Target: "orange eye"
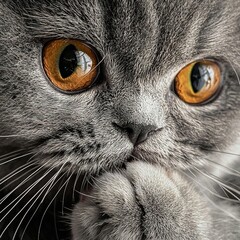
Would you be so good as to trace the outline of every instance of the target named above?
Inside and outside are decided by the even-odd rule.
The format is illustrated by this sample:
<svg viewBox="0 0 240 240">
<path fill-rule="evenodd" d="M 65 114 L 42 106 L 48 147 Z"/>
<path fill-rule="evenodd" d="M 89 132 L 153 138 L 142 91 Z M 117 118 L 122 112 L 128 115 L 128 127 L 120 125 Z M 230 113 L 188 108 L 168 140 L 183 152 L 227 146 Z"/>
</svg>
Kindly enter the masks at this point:
<svg viewBox="0 0 240 240">
<path fill-rule="evenodd" d="M 43 53 L 43 66 L 46 73 L 49 79 L 55 87 L 61 90 L 71 92 L 80 91 L 92 85 L 92 84 L 97 77 L 99 72 L 98 65 L 98 60 L 97 56 L 91 47 L 87 45 L 79 40 L 63 39 L 58 39 L 49 42 L 44 46 Z"/>
<path fill-rule="evenodd" d="M 221 71 L 219 66 L 214 61 L 206 60 L 201 60 L 192 63 L 183 68 L 177 75 L 175 79 L 175 91 L 179 98 L 185 102 L 191 104 L 199 104 L 211 99 L 218 91 L 220 89 L 222 81 L 221 78 Z"/>
</svg>

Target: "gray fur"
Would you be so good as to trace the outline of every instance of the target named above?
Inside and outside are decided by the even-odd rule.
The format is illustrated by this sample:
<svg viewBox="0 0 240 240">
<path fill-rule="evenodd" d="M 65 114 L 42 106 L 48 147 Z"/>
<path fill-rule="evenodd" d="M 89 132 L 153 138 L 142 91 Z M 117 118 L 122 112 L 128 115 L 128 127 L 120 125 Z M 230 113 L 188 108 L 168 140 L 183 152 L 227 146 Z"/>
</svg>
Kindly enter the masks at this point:
<svg viewBox="0 0 240 240">
<path fill-rule="evenodd" d="M 78 240 L 83 239 L 87 239 L 91 240 L 96 239 L 120 239 L 130 239 L 134 240 L 143 239 L 157 239 L 165 240 L 180 239 L 193 240 L 197 239 L 201 240 L 216 239 L 238 239 L 239 235 L 238 222 L 225 214 L 209 207 L 209 202 L 198 194 L 194 189 L 192 185 L 187 182 L 175 172 L 168 172 L 155 166 L 145 163 L 141 163 L 136 162 L 128 165 L 127 170 L 121 174 L 117 173 L 113 174 L 107 173 L 98 180 L 90 196 L 75 207 L 72 224 L 74 239 Z M 221 207 L 226 208 L 223 204 Z M 228 210 L 235 210 L 233 208 Z"/>
<path fill-rule="evenodd" d="M 19 149 L 32 155 L 1 165 L 0 178 L 2 178 L 30 160 L 38 166 L 69 172 L 78 176 L 95 174 L 101 171 L 111 171 L 122 167 L 132 153 L 140 162 L 132 165 L 120 173 L 108 173 L 100 179 L 102 188 L 95 186 L 92 195 L 98 197 L 101 205 L 110 202 L 106 207 L 106 212 L 117 211 L 110 220 L 104 231 L 99 233 L 99 239 L 141 239 L 141 230 L 145 229 L 147 239 L 240 239 L 239 220 L 228 220 L 223 223 L 232 214 L 240 211 L 228 201 L 224 202 L 213 200 L 224 212 L 209 203 L 202 194 L 190 187 L 191 178 L 184 180 L 177 175 L 190 168 L 208 168 L 212 160 L 222 163 L 229 167 L 234 164 L 235 169 L 239 169 L 239 153 L 240 113 L 239 82 L 238 75 L 240 71 L 240 40 L 239 17 L 240 5 L 239 1 L 201 0 L 172 1 L 160 0 L 85 1 L 75 0 L 70 1 L 1 0 L 0 5 L 0 114 L 0 155 Z M 54 38 L 71 38 L 83 40 L 95 47 L 103 59 L 101 81 L 85 92 L 75 95 L 67 95 L 54 90 L 48 82 L 41 66 L 41 51 L 45 41 Z M 193 61 L 202 58 L 212 58 L 218 60 L 223 70 L 224 85 L 222 91 L 214 101 L 202 106 L 192 106 L 184 103 L 170 90 L 174 77 L 184 66 Z M 89 216 L 88 220 L 98 224 L 98 219 L 92 219 L 98 208 L 89 199 L 84 203 L 83 210 L 90 204 L 91 212 L 82 213 L 82 203 L 77 204 L 73 214 L 72 225 L 76 239 L 96 239 L 95 230 L 83 225 L 83 219 Z M 152 134 L 146 141 L 134 148 L 126 133 L 117 130 L 113 123 L 121 125 L 130 123 L 135 124 L 155 125 L 159 130 Z M 123 181 L 122 191 L 129 192 L 129 205 L 124 209 L 130 213 L 121 215 L 122 204 L 111 205 L 118 193 L 118 184 L 111 181 Z M 167 221 L 160 216 L 152 214 L 153 209 L 159 210 L 159 205 L 163 206 L 163 211 L 167 211 L 172 198 L 173 207 Z M 13 199 L 43 175 L 39 172 L 25 184 L 12 193 Z M 140 210 L 134 201 L 137 195 L 146 213 L 145 220 L 139 223 Z M 55 193 L 54 189 L 46 194 L 43 203 L 43 212 Z M 6 195 L 20 183 L 14 182 L 1 191 L 1 197 Z M 202 175 L 196 178 L 197 182 L 213 185 L 213 181 Z M 55 235 L 43 228 L 42 238 L 55 239 Z M 181 170 L 170 178 L 162 168 Z M 25 239 L 34 232 L 35 226 L 30 222 Z M 229 148 L 237 154 L 227 163 Z M 23 205 L 38 189 L 34 188 L 23 201 Z M 189 216 L 186 209 L 179 207 L 184 202 L 193 215 Z M 144 165 L 141 161 L 157 164 L 154 168 L 148 164 Z M 225 170 L 220 174 L 222 178 L 229 177 Z M 175 186 L 183 197 L 177 198 Z M 90 230 L 93 238 L 83 235 Z M 175 225 L 182 226 L 186 231 L 182 232 Z M 155 174 L 142 174 L 148 169 Z M 105 187 L 108 198 L 101 194 Z M 239 176 L 231 180 L 239 184 Z M 13 231 L 20 222 L 15 222 L 12 227 Z M 128 217 L 130 222 L 118 222 Z M 214 150 L 220 150 L 223 154 L 217 154 Z M 159 226 L 159 220 L 167 224 Z M 161 196 L 166 195 L 167 203 Z M 165 186 L 165 181 L 169 182 L 170 186 Z M 6 228 L 3 222 L 0 229 Z M 207 214 L 201 210 L 206 207 Z M 194 181 L 195 187 L 199 188 L 198 184 Z M 58 181 L 56 188 L 61 186 Z M 10 215 L 5 221 L 10 221 Z"/>
</svg>

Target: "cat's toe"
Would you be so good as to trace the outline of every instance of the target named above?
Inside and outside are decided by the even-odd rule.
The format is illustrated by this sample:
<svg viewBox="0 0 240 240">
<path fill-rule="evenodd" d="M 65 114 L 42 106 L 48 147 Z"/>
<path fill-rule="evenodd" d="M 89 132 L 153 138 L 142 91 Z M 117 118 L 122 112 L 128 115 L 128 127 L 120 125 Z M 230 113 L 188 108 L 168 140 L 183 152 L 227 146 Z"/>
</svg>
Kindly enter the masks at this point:
<svg viewBox="0 0 240 240">
<path fill-rule="evenodd" d="M 117 240 L 130 239 L 134 240 L 147 239 L 167 239 L 171 240 L 176 239 L 205 239 L 203 229 L 207 229 L 206 220 L 202 221 L 205 216 L 202 209 L 202 204 L 198 200 L 198 196 L 184 180 L 176 173 L 168 172 L 160 167 L 155 166 L 145 163 L 137 162 L 128 164 L 127 169 L 121 173 L 107 173 L 97 179 L 89 197 L 77 204 L 73 212 L 72 221 L 74 240 L 86 239 L 99 239 L 103 240 L 108 239 Z"/>
<path fill-rule="evenodd" d="M 105 175 L 98 179 L 89 196 L 77 204 L 73 212 L 72 221 L 72 225 L 74 240 L 87 239 L 134 239 L 141 239 L 140 221 L 141 217 L 141 210 L 136 202 L 135 191 L 131 183 L 125 175 L 118 173 L 110 174 L 112 173 L 106 173 Z"/>
<path fill-rule="evenodd" d="M 144 230 L 145 239 L 162 239 L 166 240 L 181 239 L 188 240 L 207 239 L 208 231 L 208 218 L 204 203 L 200 201 L 199 195 L 195 191 L 192 186 L 188 183 L 176 172 L 168 171 L 161 167 L 141 162 L 134 162 L 129 164 L 127 170 L 128 178 L 134 186 L 135 192 L 135 196 L 138 201 L 138 205 L 142 207 L 142 230 Z"/>
</svg>

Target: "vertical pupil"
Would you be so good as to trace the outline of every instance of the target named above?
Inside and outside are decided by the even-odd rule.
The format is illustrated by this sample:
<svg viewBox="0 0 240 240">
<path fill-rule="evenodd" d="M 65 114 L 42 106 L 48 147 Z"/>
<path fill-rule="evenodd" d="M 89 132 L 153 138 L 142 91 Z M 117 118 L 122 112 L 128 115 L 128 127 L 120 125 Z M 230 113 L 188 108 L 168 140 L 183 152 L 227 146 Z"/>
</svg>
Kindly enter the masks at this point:
<svg viewBox="0 0 240 240">
<path fill-rule="evenodd" d="M 62 77 L 62 78 L 66 78 L 70 76 L 74 73 L 76 68 L 77 68 L 78 64 L 76 53 L 77 50 L 75 46 L 73 45 L 68 45 L 63 51 L 60 57 L 59 62 L 59 67 L 60 73 Z"/>
<path fill-rule="evenodd" d="M 207 67 L 199 63 L 196 63 L 193 68 L 191 74 L 191 80 L 192 88 L 194 92 L 194 93 L 198 93 L 204 86 L 206 82 L 205 81 L 209 74 Z"/>
</svg>

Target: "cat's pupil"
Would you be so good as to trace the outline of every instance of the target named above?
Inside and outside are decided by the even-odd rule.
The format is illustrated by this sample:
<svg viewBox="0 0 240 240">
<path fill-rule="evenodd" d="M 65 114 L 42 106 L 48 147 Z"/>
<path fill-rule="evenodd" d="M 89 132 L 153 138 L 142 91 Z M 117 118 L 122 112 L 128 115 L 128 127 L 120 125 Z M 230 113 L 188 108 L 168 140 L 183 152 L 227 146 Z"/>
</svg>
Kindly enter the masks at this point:
<svg viewBox="0 0 240 240">
<path fill-rule="evenodd" d="M 63 51 L 60 57 L 59 62 L 59 68 L 62 78 L 66 78 L 72 75 L 75 71 L 78 65 L 78 62 L 76 54 L 77 50 L 75 46 L 73 45 L 68 45 Z"/>
<path fill-rule="evenodd" d="M 206 83 L 206 80 L 209 79 L 209 72 L 206 66 L 203 65 L 199 63 L 196 63 L 193 68 L 191 74 L 191 80 L 192 88 L 194 92 L 195 93 L 196 93 L 200 92 L 202 88 L 203 88 Z"/>
</svg>

